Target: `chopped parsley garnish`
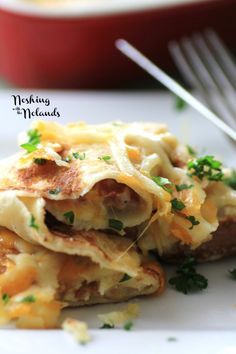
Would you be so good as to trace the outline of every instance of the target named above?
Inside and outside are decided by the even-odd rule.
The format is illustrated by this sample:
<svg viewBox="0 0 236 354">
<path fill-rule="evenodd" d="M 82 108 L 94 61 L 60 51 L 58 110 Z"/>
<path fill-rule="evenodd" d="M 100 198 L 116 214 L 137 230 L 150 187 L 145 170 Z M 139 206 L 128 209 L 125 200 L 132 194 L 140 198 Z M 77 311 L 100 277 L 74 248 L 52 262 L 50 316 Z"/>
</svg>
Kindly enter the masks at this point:
<svg viewBox="0 0 236 354">
<path fill-rule="evenodd" d="M 185 109 L 187 105 L 187 104 L 181 97 L 177 96 L 175 96 L 175 106 L 176 110 L 181 111 Z"/>
<path fill-rule="evenodd" d="M 223 179 L 224 183 L 233 189 L 236 190 L 236 171 L 234 170 L 233 169 L 231 176 L 227 177 Z"/>
<path fill-rule="evenodd" d="M 177 340 L 177 338 L 175 337 L 168 337 L 167 340 L 169 342 L 176 342 Z"/>
<path fill-rule="evenodd" d="M 115 121 L 111 123 L 113 124 L 112 125 L 116 127 L 120 127 L 124 124 L 123 123 Z"/>
<path fill-rule="evenodd" d="M 36 150 L 37 150 L 37 146 L 32 144 L 26 143 L 24 144 L 19 145 L 28 152 L 26 153 L 30 153 Z"/>
<path fill-rule="evenodd" d="M 190 156 L 195 157 L 197 156 L 197 154 L 196 150 L 191 147 L 192 146 L 186 145 L 187 150 Z"/>
<path fill-rule="evenodd" d="M 54 188 L 56 189 L 49 190 L 49 194 L 54 195 L 56 195 L 60 193 L 61 192 L 61 188 Z"/>
<path fill-rule="evenodd" d="M 68 163 L 71 162 L 72 159 L 71 156 L 67 156 L 67 157 L 62 158 L 62 160 Z"/>
<path fill-rule="evenodd" d="M 32 303 L 36 301 L 36 299 L 34 295 L 29 295 L 25 297 L 19 302 L 26 303 Z"/>
<path fill-rule="evenodd" d="M 207 288 L 208 284 L 208 280 L 202 275 L 196 272 L 195 266 L 198 264 L 196 262 L 193 256 L 188 256 L 182 264 L 177 268 L 176 273 L 177 275 L 169 279 L 169 284 L 174 287 L 177 291 L 187 294 L 191 292 L 200 291 Z"/>
<path fill-rule="evenodd" d="M 81 340 L 79 341 L 80 345 L 86 346 L 85 345 L 87 344 L 87 340 Z"/>
<path fill-rule="evenodd" d="M 35 219 L 34 215 L 31 215 L 31 217 L 30 221 L 29 226 L 37 230 L 39 229 L 39 227 L 35 222 L 36 219 Z"/>
<path fill-rule="evenodd" d="M 231 278 L 234 278 L 232 279 L 236 280 L 236 268 L 232 270 L 229 270 L 229 271 Z"/>
<path fill-rule="evenodd" d="M 123 327 L 126 331 L 132 330 L 131 329 L 133 326 L 133 322 L 131 321 L 129 321 L 125 323 Z"/>
<path fill-rule="evenodd" d="M 176 198 L 175 198 L 171 200 L 172 210 L 173 211 L 180 211 L 185 208 L 185 204 L 180 200 Z"/>
<path fill-rule="evenodd" d="M 69 224 L 72 225 L 74 223 L 75 215 L 74 217 L 74 213 L 73 211 L 69 211 L 63 214 L 63 215 Z"/>
<path fill-rule="evenodd" d="M 172 182 L 171 182 L 166 178 L 158 176 L 152 176 L 151 179 L 159 186 L 169 193 L 172 193 L 172 189 L 168 187 L 165 186 L 169 185 L 172 185 Z"/>
<path fill-rule="evenodd" d="M 6 293 L 5 292 L 2 296 L 2 299 L 5 305 L 6 304 L 9 302 L 10 298 L 10 296 Z"/>
<path fill-rule="evenodd" d="M 30 153 L 36 150 L 37 150 L 37 146 L 40 142 L 41 134 L 40 135 L 37 129 L 33 129 L 35 130 L 29 130 L 27 134 L 29 138 L 28 142 L 20 145 L 21 147 L 27 151 L 27 153 Z"/>
<path fill-rule="evenodd" d="M 72 153 L 72 154 L 75 159 L 84 160 L 86 157 L 85 153 L 84 153 L 74 152 L 76 153 Z"/>
<path fill-rule="evenodd" d="M 130 280 L 132 277 L 127 274 L 124 274 L 123 278 L 119 281 L 120 283 L 123 282 Z"/>
<path fill-rule="evenodd" d="M 115 328 L 115 326 L 110 324 L 105 323 L 99 328 L 102 329 L 111 329 Z"/>
<path fill-rule="evenodd" d="M 114 219 L 109 219 L 109 228 L 111 228 L 118 231 L 122 231 L 123 229 L 123 224 L 120 220 Z"/>
<path fill-rule="evenodd" d="M 27 134 L 29 138 L 28 144 L 29 143 L 33 145 L 38 145 L 40 142 L 41 134 L 37 131 L 39 130 L 35 129 L 33 130 L 29 130 L 27 133 Z"/>
<path fill-rule="evenodd" d="M 40 165 L 44 165 L 46 163 L 46 159 L 42 158 L 35 158 L 34 161 L 35 164 Z"/>
<path fill-rule="evenodd" d="M 105 155 L 97 158 L 100 160 L 107 161 L 111 160 L 111 156 L 109 155 Z"/>
<path fill-rule="evenodd" d="M 223 176 L 222 167 L 222 163 L 219 161 L 215 160 L 213 156 L 206 155 L 205 157 L 199 158 L 195 160 L 190 161 L 187 165 L 189 171 L 190 171 L 189 175 L 190 177 L 195 176 L 202 180 L 205 176 L 208 180 L 213 181 L 222 181 L 224 174 Z"/>
<path fill-rule="evenodd" d="M 199 225 L 200 223 L 194 216 L 190 215 L 191 216 L 186 216 L 186 219 L 191 222 L 192 225 L 191 226 L 189 229 L 190 230 L 192 230 L 194 226 Z"/>
<path fill-rule="evenodd" d="M 195 185 L 191 184 L 190 185 L 186 184 L 179 184 L 181 185 L 177 185 L 175 186 L 177 191 L 179 192 L 185 190 L 190 189 Z"/>
</svg>

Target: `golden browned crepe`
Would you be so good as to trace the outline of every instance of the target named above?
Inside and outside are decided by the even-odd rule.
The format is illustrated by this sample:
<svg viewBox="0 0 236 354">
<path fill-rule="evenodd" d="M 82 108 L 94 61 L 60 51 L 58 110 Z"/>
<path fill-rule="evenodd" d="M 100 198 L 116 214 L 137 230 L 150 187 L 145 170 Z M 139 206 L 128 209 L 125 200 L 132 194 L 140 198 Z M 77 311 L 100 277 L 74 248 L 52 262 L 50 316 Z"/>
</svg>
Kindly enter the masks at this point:
<svg viewBox="0 0 236 354">
<path fill-rule="evenodd" d="M 54 123 L 37 121 L 28 133 L 21 136 L 20 143 L 23 148 L 20 153 L 4 160 L 0 164 L 0 218 L 1 234 L 9 233 L 16 243 L 24 248 L 13 247 L 14 252 L 3 256 L 4 261 L 10 261 L 14 273 L 20 265 L 17 260 L 25 257 L 35 264 L 35 273 L 40 273 L 39 262 L 34 260 L 44 254 L 42 263 L 48 275 L 52 269 L 53 275 L 45 287 L 55 284 L 50 288 L 51 300 L 57 306 L 68 305 L 82 305 L 126 300 L 134 296 L 157 293 L 163 290 L 164 277 L 159 265 L 149 259 L 149 251 L 154 250 L 162 257 L 168 259 L 191 252 L 196 252 L 210 242 L 220 223 L 230 218 L 234 224 L 236 201 L 236 193 L 222 182 L 221 165 L 211 156 L 206 159 L 214 167 L 211 171 L 207 165 L 203 169 L 203 177 L 194 175 L 189 167 L 189 162 L 199 163 L 196 157 L 191 156 L 187 148 L 179 143 L 164 125 L 148 123 L 89 125 L 82 123 L 75 123 L 64 126 Z M 25 291 L 31 294 L 33 285 L 40 293 L 44 294 L 44 287 L 37 278 Z M 0 277 L 0 286 L 4 290 L 1 280 L 7 278 L 11 268 L 5 266 L 2 259 L 3 271 Z M 215 258 L 226 254 L 219 254 L 208 253 L 205 259 Z M 14 294 L 5 294 L 22 297 L 22 291 L 17 289 Z M 47 261 L 54 264 L 47 267 Z M 15 300 L 11 298 L 8 307 Z"/>
<path fill-rule="evenodd" d="M 0 306 L 0 323 L 4 324 L 12 319 L 17 321 L 17 326 L 25 328 L 54 328 L 57 324 L 61 308 L 68 306 L 75 306 L 122 301 L 138 295 L 162 292 L 164 285 L 164 277 L 161 268 L 155 263 L 143 258 L 133 249 L 128 252 L 122 266 L 122 270 L 118 271 L 113 268 L 113 257 L 117 257 L 127 246 L 126 239 L 115 242 L 104 235 L 98 235 L 91 233 L 86 239 L 86 246 L 82 236 L 78 234 L 65 241 L 75 248 L 90 248 L 90 252 L 101 255 L 98 262 L 93 262 L 89 256 L 76 256 L 50 251 L 43 247 L 26 242 L 14 233 L 4 228 L 0 228 L 0 284 L 2 299 Z M 133 276 L 128 276 L 129 267 L 132 267 Z M 97 241 L 96 236 L 105 239 L 101 242 Z"/>
<path fill-rule="evenodd" d="M 60 223 L 74 231 L 87 231 L 91 230 L 108 231 L 123 236 L 135 239 L 139 238 L 139 245 L 143 251 L 156 248 L 159 254 L 165 253 L 177 243 L 187 244 L 192 250 L 211 239 L 211 235 L 217 230 L 220 220 L 230 217 L 234 219 L 236 202 L 236 192 L 219 181 L 191 176 L 187 167 L 189 161 L 195 161 L 197 158 L 190 155 L 186 147 L 180 144 L 174 136 L 170 134 L 165 126 L 158 124 L 137 123 L 129 124 L 120 123 L 100 125 L 88 125 L 80 123 L 63 126 L 58 124 L 38 121 L 34 124 L 32 132 L 38 134 L 40 141 L 33 152 L 23 151 L 19 154 L 0 163 L 0 202 L 5 205 L 0 212 L 0 224 L 14 231 L 24 239 L 59 251 L 61 246 L 52 234 L 52 227 Z M 38 230 L 28 227 L 29 221 L 33 214 L 39 227 Z M 173 209 L 172 201 L 176 199 L 184 204 L 184 208 L 180 210 Z M 8 210 L 10 214 L 15 210 L 16 215 L 21 215 L 17 220 L 9 221 Z M 164 178 L 166 182 L 162 186 L 156 179 Z M 28 136 L 22 136 L 20 142 L 27 142 Z M 187 185 L 185 189 L 177 190 L 177 186 Z M 192 226 L 191 218 L 198 222 Z M 67 250 L 69 254 L 74 250 Z"/>
</svg>

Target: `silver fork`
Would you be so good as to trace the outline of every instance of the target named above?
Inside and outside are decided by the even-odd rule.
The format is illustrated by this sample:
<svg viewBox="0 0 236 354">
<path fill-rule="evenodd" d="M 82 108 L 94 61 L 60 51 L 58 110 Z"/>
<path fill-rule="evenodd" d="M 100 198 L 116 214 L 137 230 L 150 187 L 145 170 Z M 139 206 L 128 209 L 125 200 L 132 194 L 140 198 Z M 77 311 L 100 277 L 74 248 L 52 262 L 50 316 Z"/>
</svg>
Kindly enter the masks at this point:
<svg viewBox="0 0 236 354">
<path fill-rule="evenodd" d="M 177 67 L 188 85 L 199 93 L 205 101 L 209 108 L 226 121 L 232 128 L 236 129 L 236 67 L 227 49 L 217 34 L 211 28 L 201 33 L 195 33 L 190 37 L 184 37 L 179 42 L 173 41 L 169 43 L 169 49 Z"/>
<path fill-rule="evenodd" d="M 236 143 L 236 130 L 231 127 L 216 114 L 200 101 L 197 99 L 189 92 L 176 81 L 174 80 L 166 73 L 149 59 L 141 52 L 125 39 L 120 38 L 116 40 L 115 44 L 118 50 L 119 50 L 131 60 L 153 77 L 161 83 L 173 93 L 181 98 L 200 113 L 207 119 L 216 126 L 224 132 L 229 137 Z"/>
</svg>

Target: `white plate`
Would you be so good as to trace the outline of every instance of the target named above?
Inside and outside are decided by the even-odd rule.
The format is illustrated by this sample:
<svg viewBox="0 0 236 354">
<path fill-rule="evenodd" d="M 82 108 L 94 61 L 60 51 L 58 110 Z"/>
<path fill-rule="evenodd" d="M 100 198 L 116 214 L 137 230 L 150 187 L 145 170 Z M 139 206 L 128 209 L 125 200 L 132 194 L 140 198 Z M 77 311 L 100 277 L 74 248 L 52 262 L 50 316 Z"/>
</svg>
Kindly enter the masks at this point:
<svg viewBox="0 0 236 354">
<path fill-rule="evenodd" d="M 100 305 L 74 310 L 65 310 L 62 317 L 71 316 L 88 322 L 93 338 L 92 342 L 82 347 L 74 342 L 70 335 L 59 330 L 43 331 L 13 330 L 0 330 L 0 354 L 62 354 L 66 353 L 117 354 L 143 353 L 154 354 L 170 354 L 174 353 L 191 354 L 207 353 L 212 354 L 236 354 L 236 299 L 235 295 L 236 283 L 228 277 L 228 270 L 236 267 L 236 259 L 231 259 L 214 263 L 199 266 L 199 272 L 205 275 L 209 281 L 209 286 L 204 292 L 191 295 L 183 295 L 170 288 L 159 298 L 145 297 L 135 300 L 141 306 L 141 317 L 135 321 L 134 329 L 129 332 L 122 330 L 102 330 L 98 329 L 100 325 L 96 315 L 111 310 L 124 308 L 125 304 Z M 57 106 L 62 117 L 56 119 L 63 123 L 70 121 L 83 120 L 90 122 L 104 122 L 110 120 L 118 120 L 131 121 L 137 120 L 166 122 L 170 127 L 171 131 L 178 135 L 184 143 L 188 143 L 205 153 L 213 154 L 231 166 L 236 166 L 234 149 L 224 135 L 190 108 L 182 112 L 176 112 L 174 108 L 174 100 L 172 96 L 155 92 L 121 93 L 78 93 L 72 92 L 60 93 L 40 91 L 36 94 L 41 97 L 49 97 L 51 101 L 51 107 Z M 0 158 L 13 153 L 17 148 L 15 140 L 18 132 L 28 128 L 30 122 L 25 120 L 13 110 L 12 92 L 0 93 L 0 120 L 2 128 L 0 134 Z M 174 272 L 175 267 L 167 267 L 168 279 Z M 31 93 L 19 91 L 23 98 Z M 175 337 L 177 341 L 167 341 L 171 337 Z"/>
</svg>

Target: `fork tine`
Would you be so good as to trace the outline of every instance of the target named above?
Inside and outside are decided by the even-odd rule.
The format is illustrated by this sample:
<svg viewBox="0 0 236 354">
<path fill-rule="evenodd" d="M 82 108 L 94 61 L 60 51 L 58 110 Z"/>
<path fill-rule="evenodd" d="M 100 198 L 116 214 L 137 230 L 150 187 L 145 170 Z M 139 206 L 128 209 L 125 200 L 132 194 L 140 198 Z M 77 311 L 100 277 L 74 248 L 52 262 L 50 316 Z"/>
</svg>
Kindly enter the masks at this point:
<svg viewBox="0 0 236 354">
<path fill-rule="evenodd" d="M 169 44 L 169 50 L 174 60 L 176 65 L 183 77 L 187 84 L 193 89 L 197 90 L 201 95 L 207 105 L 211 107 L 211 103 L 206 95 L 206 90 L 204 86 L 194 70 L 193 69 L 189 63 L 189 60 L 187 59 L 182 47 L 177 41 L 171 41 Z"/>
<path fill-rule="evenodd" d="M 208 70 L 214 81 L 218 90 L 223 94 L 224 98 L 229 110 L 234 117 L 236 117 L 236 93 L 234 88 L 230 80 L 225 73 L 221 65 L 219 64 L 218 55 L 209 48 L 207 43 L 204 37 L 201 34 L 197 33 L 193 35 L 193 40 L 196 47 L 199 53 L 206 64 L 205 64 L 208 68 Z"/>
<path fill-rule="evenodd" d="M 236 124 L 235 119 L 231 112 L 228 108 L 224 98 L 221 92 L 213 79 L 206 66 L 191 40 L 187 38 L 185 38 L 180 41 L 179 47 L 181 52 L 185 59 L 185 64 L 187 63 L 188 67 L 195 79 L 195 80 L 192 84 L 195 82 L 194 88 L 197 88 L 213 111 L 217 112 L 228 124 L 235 128 L 236 128 Z M 176 62 L 176 56 L 174 56 Z M 196 82 L 199 84 L 196 86 Z"/>
<path fill-rule="evenodd" d="M 236 86 L 236 67 L 234 62 L 225 46 L 217 34 L 212 29 L 208 29 L 205 31 L 205 35 L 207 39 L 211 46 L 217 54 L 220 61 L 221 61 L 222 65 L 227 73 L 229 78 L 231 78 L 231 82 L 235 88 Z"/>
<path fill-rule="evenodd" d="M 194 70 L 193 69 L 189 63 L 189 60 L 187 59 L 182 47 L 177 41 L 173 41 L 169 43 L 169 50 L 175 62 L 175 63 L 187 84 L 192 88 L 196 90 L 200 93 L 204 101 L 208 106 L 212 107 L 212 105 L 208 98 L 206 94 L 206 90 L 204 86 Z"/>
<path fill-rule="evenodd" d="M 221 116 L 222 116 L 227 123 L 236 129 L 235 114 L 231 108 L 231 106 L 228 101 L 228 96 L 225 97 L 222 93 L 221 84 L 215 80 L 215 73 L 213 72 L 211 67 L 212 63 L 208 65 L 206 64 L 202 49 L 201 47 L 196 48 L 196 44 L 193 40 L 189 40 L 184 43 L 186 52 L 192 65 L 196 72 L 199 76 L 202 83 L 206 89 L 205 94 L 208 98 L 208 103 L 212 109 L 212 110 L 217 112 Z M 210 53 L 206 53 L 206 56 Z"/>
<path fill-rule="evenodd" d="M 156 65 L 130 43 L 124 39 L 118 39 L 115 43 L 116 47 L 125 55 L 143 69 L 149 74 L 156 79 L 171 91 L 180 97 L 186 102 L 200 113 L 211 122 L 213 123 L 230 137 L 236 143 L 236 130 L 233 129 L 221 119 L 218 115 L 213 112 L 203 104 L 177 82 Z"/>
<path fill-rule="evenodd" d="M 234 90 L 234 89 L 230 81 L 220 66 L 217 61 L 216 56 L 213 55 L 206 42 L 204 38 L 201 34 L 197 33 L 193 35 L 193 40 L 196 46 L 204 59 L 208 64 L 208 65 L 211 70 L 216 83 L 220 89 L 225 88 Z"/>
<path fill-rule="evenodd" d="M 176 65 L 183 77 L 186 82 L 190 87 L 194 88 L 194 87 L 198 89 L 200 91 L 203 89 L 201 84 L 197 77 L 194 74 L 186 59 L 184 54 L 179 44 L 175 41 L 171 41 L 168 46 L 169 50 L 171 54 L 174 59 Z"/>
<path fill-rule="evenodd" d="M 189 38 L 183 38 L 180 42 L 187 58 L 190 64 L 197 75 L 202 84 L 205 89 L 217 89 L 217 87 L 209 72 L 203 62 L 191 39 Z"/>
</svg>

